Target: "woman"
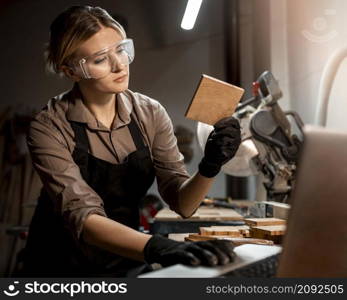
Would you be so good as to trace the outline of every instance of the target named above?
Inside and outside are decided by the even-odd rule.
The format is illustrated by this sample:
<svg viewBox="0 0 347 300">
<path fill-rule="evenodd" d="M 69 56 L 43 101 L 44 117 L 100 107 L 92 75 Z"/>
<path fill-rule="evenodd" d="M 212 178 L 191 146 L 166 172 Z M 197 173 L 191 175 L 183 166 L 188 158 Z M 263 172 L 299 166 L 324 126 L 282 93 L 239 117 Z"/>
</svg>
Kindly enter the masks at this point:
<svg viewBox="0 0 347 300">
<path fill-rule="evenodd" d="M 41 178 L 44 186 L 30 228 L 25 257 L 24 272 L 26 276 L 126 276 L 145 270 L 150 263 L 159 263 L 165 266 L 176 263 L 213 265 L 229 263 L 233 257 L 232 244 L 222 241 L 190 243 L 173 241 L 159 235 L 153 236 L 137 231 L 139 223 L 139 204 L 156 177 L 161 196 L 177 213 L 186 218 L 192 215 L 209 190 L 215 176 L 225 162 L 233 157 L 240 143 L 240 126 L 234 118 L 226 118 L 217 123 L 207 142 L 204 156 L 195 175 L 190 177 L 185 169 L 182 156 L 178 150 L 171 122 L 165 110 L 157 101 L 128 89 L 129 65 L 134 57 L 133 41 L 127 38 L 123 28 L 104 10 L 98 7 L 74 6 L 61 13 L 53 22 L 50 29 L 50 39 L 47 50 L 47 63 L 57 73 L 62 73 L 74 82 L 73 89 L 50 100 L 48 104 L 32 121 L 28 138 L 28 143 L 34 166 Z"/>
</svg>

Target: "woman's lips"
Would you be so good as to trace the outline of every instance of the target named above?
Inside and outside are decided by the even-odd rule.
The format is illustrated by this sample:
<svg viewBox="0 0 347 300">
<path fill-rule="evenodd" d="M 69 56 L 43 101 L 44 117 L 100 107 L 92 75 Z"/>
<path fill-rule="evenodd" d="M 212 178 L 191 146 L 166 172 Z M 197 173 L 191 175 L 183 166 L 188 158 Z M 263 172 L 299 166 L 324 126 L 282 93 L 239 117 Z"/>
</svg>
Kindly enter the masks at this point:
<svg viewBox="0 0 347 300">
<path fill-rule="evenodd" d="M 113 81 L 120 82 L 121 82 L 125 80 L 127 76 L 127 74 L 126 74 L 122 76 L 117 78 L 118 79 L 116 79 Z"/>
</svg>

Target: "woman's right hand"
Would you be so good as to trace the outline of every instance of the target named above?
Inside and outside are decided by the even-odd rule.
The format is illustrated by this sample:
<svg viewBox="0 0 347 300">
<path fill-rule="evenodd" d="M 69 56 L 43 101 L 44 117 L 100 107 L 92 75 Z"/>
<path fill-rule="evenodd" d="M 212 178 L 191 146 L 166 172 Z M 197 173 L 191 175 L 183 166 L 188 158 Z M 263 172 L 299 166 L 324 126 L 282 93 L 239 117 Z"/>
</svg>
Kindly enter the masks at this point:
<svg viewBox="0 0 347 300">
<path fill-rule="evenodd" d="M 207 178 L 211 178 L 217 175 L 221 169 L 224 164 L 234 157 L 241 143 L 241 130 L 239 122 L 237 119 L 231 116 L 224 118 L 217 122 L 214 126 L 214 130 L 209 135 L 206 143 L 204 152 L 204 156 L 199 165 L 199 173 Z"/>
<path fill-rule="evenodd" d="M 234 250 L 234 245 L 229 241 L 217 240 L 193 242 L 178 242 L 159 235 L 154 235 L 147 242 L 144 249 L 144 258 L 147 263 L 158 263 L 164 266 L 169 266 L 175 264 L 182 264 L 194 266 L 201 265 L 209 266 L 224 265 L 233 261 L 235 256 Z"/>
</svg>

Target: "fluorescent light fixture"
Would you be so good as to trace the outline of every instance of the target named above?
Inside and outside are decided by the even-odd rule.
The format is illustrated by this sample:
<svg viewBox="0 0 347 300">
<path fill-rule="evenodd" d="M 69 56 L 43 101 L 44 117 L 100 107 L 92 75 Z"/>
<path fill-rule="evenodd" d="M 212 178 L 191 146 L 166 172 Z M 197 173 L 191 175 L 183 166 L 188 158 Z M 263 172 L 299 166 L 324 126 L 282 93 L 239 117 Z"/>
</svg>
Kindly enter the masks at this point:
<svg viewBox="0 0 347 300">
<path fill-rule="evenodd" d="M 203 0 L 188 0 L 187 6 L 181 23 L 181 28 L 187 30 L 191 30 L 194 26 L 197 16 L 199 12 L 202 1 Z"/>
</svg>

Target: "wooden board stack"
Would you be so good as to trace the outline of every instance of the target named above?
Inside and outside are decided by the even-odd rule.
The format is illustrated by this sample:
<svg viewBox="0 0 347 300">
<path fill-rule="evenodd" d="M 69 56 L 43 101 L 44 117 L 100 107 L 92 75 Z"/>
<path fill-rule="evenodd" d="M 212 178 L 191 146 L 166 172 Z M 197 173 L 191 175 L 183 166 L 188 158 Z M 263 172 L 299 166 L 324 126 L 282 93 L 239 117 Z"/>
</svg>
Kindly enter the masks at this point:
<svg viewBox="0 0 347 300">
<path fill-rule="evenodd" d="M 236 245 L 249 244 L 253 244 L 272 245 L 274 242 L 262 239 L 250 238 L 250 227 L 247 225 L 243 225 L 241 226 L 220 226 L 200 227 L 200 234 L 190 234 L 184 239 L 187 241 L 200 241 L 220 239 L 221 240 L 227 240 L 231 241 Z"/>
<path fill-rule="evenodd" d="M 250 233 L 253 238 L 258 238 L 262 239 L 271 240 L 276 244 L 280 244 L 286 228 L 286 221 L 281 219 L 273 218 L 248 218 L 250 219 L 245 219 L 245 223 L 250 226 Z"/>
<path fill-rule="evenodd" d="M 190 234 L 184 238 L 189 241 L 196 241 L 220 239 L 233 241 L 237 245 L 249 243 L 266 244 L 280 243 L 286 227 L 286 221 L 281 219 L 273 218 L 250 218 L 244 220 L 247 225 L 237 226 L 220 226 L 200 227 L 200 234 Z"/>
</svg>

